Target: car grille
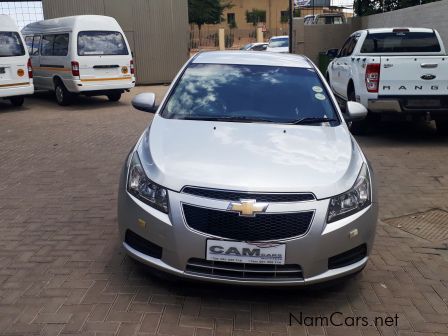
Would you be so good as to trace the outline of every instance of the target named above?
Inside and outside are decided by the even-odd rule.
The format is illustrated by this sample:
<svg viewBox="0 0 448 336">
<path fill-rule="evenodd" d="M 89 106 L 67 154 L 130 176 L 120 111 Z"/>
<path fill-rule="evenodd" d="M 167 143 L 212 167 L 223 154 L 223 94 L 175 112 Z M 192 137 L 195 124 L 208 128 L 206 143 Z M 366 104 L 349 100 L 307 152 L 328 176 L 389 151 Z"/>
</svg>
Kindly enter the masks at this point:
<svg viewBox="0 0 448 336">
<path fill-rule="evenodd" d="M 308 193 L 262 193 L 242 192 L 232 191 L 213 189 L 206 189 L 194 187 L 185 187 L 182 192 L 193 195 L 207 198 L 225 200 L 233 201 L 237 201 L 243 199 L 253 199 L 259 202 L 301 202 L 315 200 L 314 194 Z"/>
<path fill-rule="evenodd" d="M 238 213 L 218 210 L 210 209 L 183 204 L 183 209 L 186 222 L 189 227 L 198 231 L 211 235 L 224 238 L 242 241 L 264 241 L 284 239 L 295 237 L 303 235 L 307 232 L 313 217 L 315 211 L 309 211 L 293 213 L 280 213 L 258 214 L 253 217 L 240 216 Z"/>
<path fill-rule="evenodd" d="M 224 279 L 253 280 L 303 280 L 303 275 L 301 267 L 298 265 L 293 264 L 287 265 L 271 265 L 249 264 L 243 264 L 226 262 L 208 261 L 203 259 L 191 258 L 188 262 L 186 268 L 186 273 Z"/>
</svg>

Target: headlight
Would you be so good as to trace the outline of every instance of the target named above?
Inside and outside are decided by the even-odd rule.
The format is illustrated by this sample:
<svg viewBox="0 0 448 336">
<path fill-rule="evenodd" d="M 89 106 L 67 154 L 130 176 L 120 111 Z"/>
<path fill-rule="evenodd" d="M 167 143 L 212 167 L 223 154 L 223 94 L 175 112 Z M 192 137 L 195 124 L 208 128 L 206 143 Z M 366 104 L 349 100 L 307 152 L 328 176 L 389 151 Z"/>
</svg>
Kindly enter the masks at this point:
<svg viewBox="0 0 448 336">
<path fill-rule="evenodd" d="M 371 204 L 371 189 L 369 172 L 366 164 L 364 163 L 353 187 L 345 193 L 331 198 L 327 216 L 327 224 L 341 219 L 351 215 L 365 208 Z"/>
<path fill-rule="evenodd" d="M 168 213 L 168 193 L 166 189 L 158 185 L 152 181 L 146 176 L 137 152 L 134 152 L 130 163 L 128 175 L 127 188 L 128 192 L 143 202 L 156 209 L 165 213 Z"/>
</svg>

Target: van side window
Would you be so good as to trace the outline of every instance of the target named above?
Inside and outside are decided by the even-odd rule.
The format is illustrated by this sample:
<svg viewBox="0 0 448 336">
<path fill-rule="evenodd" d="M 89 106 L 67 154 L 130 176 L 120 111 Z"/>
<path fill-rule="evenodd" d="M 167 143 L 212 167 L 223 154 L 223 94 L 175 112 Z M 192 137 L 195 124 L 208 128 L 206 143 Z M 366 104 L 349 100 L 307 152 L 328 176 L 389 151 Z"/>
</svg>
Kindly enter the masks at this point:
<svg viewBox="0 0 448 336">
<path fill-rule="evenodd" d="M 34 56 L 39 55 L 40 46 L 41 36 L 39 35 L 35 35 L 33 39 L 33 44 L 32 49 L 30 53 L 31 56 Z"/>
<path fill-rule="evenodd" d="M 53 51 L 54 35 L 43 35 L 41 42 L 41 55 L 44 56 L 51 56 L 53 55 Z"/>
<path fill-rule="evenodd" d="M 30 55 L 31 55 L 32 51 L 33 40 L 33 36 L 26 36 L 25 39 L 26 46 Z"/>
<path fill-rule="evenodd" d="M 69 39 L 69 35 L 67 34 L 58 34 L 60 35 L 55 35 L 53 51 L 53 55 L 56 56 L 67 56 L 68 52 Z"/>
<path fill-rule="evenodd" d="M 65 56 L 68 54 L 68 50 L 69 34 L 56 34 L 54 35 L 43 35 L 41 42 L 41 54 L 44 56 Z"/>
</svg>

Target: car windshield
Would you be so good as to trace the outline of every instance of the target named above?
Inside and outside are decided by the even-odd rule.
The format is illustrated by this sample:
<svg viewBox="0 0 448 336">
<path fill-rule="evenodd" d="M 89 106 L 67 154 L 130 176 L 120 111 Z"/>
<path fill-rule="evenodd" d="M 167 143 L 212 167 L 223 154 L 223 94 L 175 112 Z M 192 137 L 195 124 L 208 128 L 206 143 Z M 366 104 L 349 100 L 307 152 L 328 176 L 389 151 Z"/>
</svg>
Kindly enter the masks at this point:
<svg viewBox="0 0 448 336">
<path fill-rule="evenodd" d="M 82 56 L 103 55 L 128 55 L 129 53 L 123 36 L 120 32 L 106 31 L 83 31 L 78 34 L 78 55 Z"/>
<path fill-rule="evenodd" d="M 403 31 L 399 32 L 383 33 L 368 34 L 361 49 L 361 53 L 396 53 L 433 52 L 440 52 L 441 48 L 436 35 L 434 32 L 427 33 L 425 32 L 408 32 Z"/>
<path fill-rule="evenodd" d="M 333 105 L 323 84 L 315 71 L 310 69 L 292 67 L 249 65 L 190 64 L 178 82 L 163 109 L 162 116 L 171 119 L 218 120 L 257 122 L 292 123 L 302 120 L 313 121 L 318 123 L 320 119 L 332 119 L 332 125 L 338 125 L 339 121 Z"/>
<path fill-rule="evenodd" d="M 269 43 L 269 47 L 272 48 L 285 47 L 289 47 L 289 38 L 285 37 L 287 38 L 281 38 L 271 39 Z"/>
<path fill-rule="evenodd" d="M 15 32 L 0 32 L 0 57 L 8 57 L 21 56 L 25 55 L 25 50 L 21 39 L 19 33 Z"/>
</svg>

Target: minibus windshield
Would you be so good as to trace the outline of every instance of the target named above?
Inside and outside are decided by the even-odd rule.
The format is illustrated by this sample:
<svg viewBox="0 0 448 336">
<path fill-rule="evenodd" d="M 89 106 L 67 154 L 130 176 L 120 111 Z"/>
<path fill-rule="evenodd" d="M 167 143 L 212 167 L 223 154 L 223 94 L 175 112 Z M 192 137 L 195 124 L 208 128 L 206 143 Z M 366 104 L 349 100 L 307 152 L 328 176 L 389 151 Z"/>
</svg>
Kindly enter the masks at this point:
<svg viewBox="0 0 448 336">
<path fill-rule="evenodd" d="M 22 41 L 18 32 L 0 32 L 0 57 L 8 57 L 21 56 L 25 55 L 25 50 Z"/>
<path fill-rule="evenodd" d="M 123 36 L 120 32 L 106 31 L 83 31 L 78 33 L 78 55 L 81 56 L 110 55 L 127 55 L 129 54 L 127 46 Z"/>
</svg>

